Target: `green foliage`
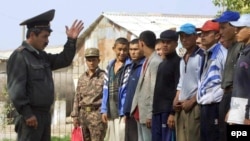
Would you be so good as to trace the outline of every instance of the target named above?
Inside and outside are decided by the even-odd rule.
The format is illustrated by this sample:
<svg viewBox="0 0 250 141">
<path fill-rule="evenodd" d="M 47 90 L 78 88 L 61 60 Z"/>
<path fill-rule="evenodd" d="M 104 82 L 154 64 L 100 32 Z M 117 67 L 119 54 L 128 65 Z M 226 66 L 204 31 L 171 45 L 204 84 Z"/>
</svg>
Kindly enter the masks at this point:
<svg viewBox="0 0 250 141">
<path fill-rule="evenodd" d="M 212 0 L 212 1 L 214 4 L 216 6 L 222 9 L 219 11 L 218 12 L 219 14 L 226 10 L 231 10 L 240 12 L 241 14 L 244 13 L 250 13 L 250 0 Z"/>
<path fill-rule="evenodd" d="M 70 137 L 68 136 L 61 137 L 57 137 L 53 136 L 55 137 L 51 137 L 51 141 L 70 141 Z"/>
<path fill-rule="evenodd" d="M 6 100 L 5 103 L 3 111 L 3 115 L 7 116 L 6 117 L 5 116 L 3 120 L 4 122 L 3 126 L 6 124 L 12 123 L 13 122 L 13 118 L 8 118 L 8 114 L 9 116 L 12 112 L 13 114 L 14 108 L 14 107 L 10 100 L 9 95 L 7 89 L 7 85 L 5 84 L 2 90 L 2 94 L 3 94 Z"/>
</svg>

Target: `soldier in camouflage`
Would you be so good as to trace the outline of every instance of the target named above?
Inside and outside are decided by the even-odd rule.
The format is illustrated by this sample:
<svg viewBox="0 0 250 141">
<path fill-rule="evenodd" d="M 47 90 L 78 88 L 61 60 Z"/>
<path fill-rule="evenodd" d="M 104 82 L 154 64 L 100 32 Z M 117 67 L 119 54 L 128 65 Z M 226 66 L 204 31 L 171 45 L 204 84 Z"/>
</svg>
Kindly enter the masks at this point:
<svg viewBox="0 0 250 141">
<path fill-rule="evenodd" d="M 100 113 L 100 109 L 102 98 L 102 93 L 104 81 L 104 76 L 105 72 L 98 67 L 99 61 L 100 63 L 99 54 L 99 50 L 96 48 L 87 48 L 85 51 L 86 64 L 88 68 L 88 70 L 79 77 L 76 93 L 74 100 L 74 104 L 73 109 L 71 115 L 74 121 L 74 125 L 76 120 L 79 122 L 83 130 L 84 138 L 85 141 L 103 141 L 106 133 L 106 124 L 102 122 L 101 114 Z"/>
</svg>

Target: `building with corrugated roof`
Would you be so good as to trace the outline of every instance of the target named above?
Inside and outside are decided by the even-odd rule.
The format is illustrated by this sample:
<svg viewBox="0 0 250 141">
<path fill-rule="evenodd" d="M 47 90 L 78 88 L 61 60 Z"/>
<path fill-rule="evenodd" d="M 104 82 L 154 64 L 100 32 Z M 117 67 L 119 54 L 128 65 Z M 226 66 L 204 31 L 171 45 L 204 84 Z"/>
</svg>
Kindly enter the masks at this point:
<svg viewBox="0 0 250 141">
<path fill-rule="evenodd" d="M 130 40 L 138 37 L 141 32 L 145 30 L 149 30 L 154 31 L 158 38 L 161 32 L 167 29 L 174 28 L 178 29 L 181 25 L 187 23 L 191 23 L 197 26 L 197 27 L 201 27 L 205 21 L 209 20 L 213 18 L 213 16 L 193 15 L 187 15 L 165 14 L 139 13 L 130 13 L 122 12 L 124 13 L 116 12 L 104 12 L 81 34 L 78 40 L 78 47 L 75 59 L 74 60 L 74 71 L 80 74 L 85 70 L 84 59 L 84 49 L 87 48 L 94 47 L 99 48 L 101 56 L 101 60 L 100 65 L 101 68 L 105 68 L 110 60 L 115 58 L 115 54 L 113 53 L 112 48 L 116 38 L 120 37 L 124 37 Z M 80 76 L 75 76 L 76 79 Z"/>
</svg>

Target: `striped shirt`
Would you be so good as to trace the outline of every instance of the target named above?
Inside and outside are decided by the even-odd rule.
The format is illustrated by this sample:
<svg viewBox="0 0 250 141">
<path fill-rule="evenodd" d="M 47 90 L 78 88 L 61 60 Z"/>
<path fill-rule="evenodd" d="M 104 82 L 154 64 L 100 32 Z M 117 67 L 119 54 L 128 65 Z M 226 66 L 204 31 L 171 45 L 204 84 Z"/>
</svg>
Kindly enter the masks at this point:
<svg viewBox="0 0 250 141">
<path fill-rule="evenodd" d="M 215 45 L 206 51 L 204 51 L 204 56 L 203 54 L 202 60 L 206 60 L 205 59 L 207 55 L 207 63 L 203 65 L 200 63 L 201 67 L 203 68 L 198 85 L 198 89 L 197 100 L 198 103 L 204 105 L 206 104 L 217 103 L 221 101 L 223 93 L 223 89 L 221 89 L 222 75 L 224 69 L 224 65 L 226 60 L 227 54 L 227 50 L 220 44 L 215 44 Z M 205 61 L 201 61 L 199 62 L 204 62 Z"/>
</svg>

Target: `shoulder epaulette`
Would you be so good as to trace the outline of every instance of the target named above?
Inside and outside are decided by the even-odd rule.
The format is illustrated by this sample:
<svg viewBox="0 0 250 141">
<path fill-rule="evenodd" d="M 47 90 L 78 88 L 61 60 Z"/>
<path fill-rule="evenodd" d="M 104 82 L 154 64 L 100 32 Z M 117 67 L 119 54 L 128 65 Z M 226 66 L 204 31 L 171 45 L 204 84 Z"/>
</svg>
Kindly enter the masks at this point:
<svg viewBox="0 0 250 141">
<path fill-rule="evenodd" d="M 23 46 L 21 46 L 16 49 L 16 50 L 20 52 L 26 48 Z"/>
</svg>

